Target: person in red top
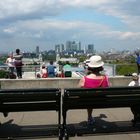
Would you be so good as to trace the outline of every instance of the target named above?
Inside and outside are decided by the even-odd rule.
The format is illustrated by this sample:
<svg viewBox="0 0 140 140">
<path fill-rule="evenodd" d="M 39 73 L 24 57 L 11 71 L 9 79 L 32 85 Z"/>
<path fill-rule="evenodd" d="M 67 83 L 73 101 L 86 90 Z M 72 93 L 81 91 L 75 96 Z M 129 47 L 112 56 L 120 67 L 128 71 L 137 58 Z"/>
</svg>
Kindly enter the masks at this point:
<svg viewBox="0 0 140 140">
<path fill-rule="evenodd" d="M 79 82 L 78 86 L 84 88 L 92 88 L 107 87 L 109 86 L 108 78 L 107 76 L 102 74 L 104 62 L 102 60 L 101 56 L 95 55 L 89 58 L 91 59 L 89 59 L 90 61 L 88 64 L 88 75 L 84 76 Z M 95 120 L 94 119 L 92 116 L 92 109 L 87 109 L 88 115 L 88 124 L 90 124 L 90 125 L 94 123 Z"/>
<path fill-rule="evenodd" d="M 41 74 L 41 78 L 47 78 L 47 70 L 45 64 L 42 65 Z"/>
</svg>

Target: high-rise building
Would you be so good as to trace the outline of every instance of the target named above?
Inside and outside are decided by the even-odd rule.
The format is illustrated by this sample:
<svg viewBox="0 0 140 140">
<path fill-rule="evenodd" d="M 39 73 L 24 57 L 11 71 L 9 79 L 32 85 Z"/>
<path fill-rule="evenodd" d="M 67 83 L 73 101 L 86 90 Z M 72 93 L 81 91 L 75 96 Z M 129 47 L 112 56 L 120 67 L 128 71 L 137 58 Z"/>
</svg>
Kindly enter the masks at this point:
<svg viewBox="0 0 140 140">
<path fill-rule="evenodd" d="M 94 53 L 94 44 L 88 44 L 87 49 L 87 53 Z"/>
<path fill-rule="evenodd" d="M 70 51 L 71 49 L 71 41 L 67 41 L 66 44 L 66 51 Z"/>
<path fill-rule="evenodd" d="M 39 46 L 36 46 L 36 54 L 39 55 L 40 51 L 39 50 Z"/>
<path fill-rule="evenodd" d="M 78 42 L 78 49 L 80 52 L 81 48 L 81 42 Z"/>
<path fill-rule="evenodd" d="M 81 50 L 81 43 L 80 42 L 72 41 L 67 41 L 66 44 L 66 51 L 76 51 Z"/>
<path fill-rule="evenodd" d="M 55 51 L 56 53 L 60 53 L 64 51 L 64 44 L 58 44 L 56 45 L 55 46 Z"/>
</svg>

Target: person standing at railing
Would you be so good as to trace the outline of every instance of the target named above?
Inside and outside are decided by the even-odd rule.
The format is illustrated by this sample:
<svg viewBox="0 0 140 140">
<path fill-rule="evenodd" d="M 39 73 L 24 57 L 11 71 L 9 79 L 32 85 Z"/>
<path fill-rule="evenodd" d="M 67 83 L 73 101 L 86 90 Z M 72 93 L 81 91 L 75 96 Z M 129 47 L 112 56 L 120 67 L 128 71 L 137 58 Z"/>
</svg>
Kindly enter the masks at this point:
<svg viewBox="0 0 140 140">
<path fill-rule="evenodd" d="M 8 58 L 6 59 L 6 63 L 8 66 L 9 71 L 12 75 L 14 72 L 15 65 L 14 62 L 15 61 L 13 57 L 13 53 L 10 53 Z"/>
<path fill-rule="evenodd" d="M 84 76 L 79 82 L 78 87 L 87 88 L 92 88 L 107 87 L 109 86 L 108 77 L 105 75 L 101 74 L 101 73 L 103 70 L 104 61 L 103 63 L 101 56 L 96 55 L 91 57 L 90 57 L 89 61 L 90 59 L 90 61 L 87 66 L 88 66 L 87 68 L 89 72 L 88 75 Z M 90 125 L 92 125 L 95 121 L 93 117 L 92 116 L 92 109 L 87 109 L 88 117 L 88 121 L 86 122 Z"/>
<path fill-rule="evenodd" d="M 23 56 L 21 52 L 20 53 L 20 49 L 16 49 L 16 54 L 13 55 L 15 56 L 13 56 L 15 60 L 15 64 L 17 75 L 18 78 L 22 78 L 22 64 L 23 66 L 22 60 Z"/>
<path fill-rule="evenodd" d="M 137 55 L 136 60 L 136 61 L 138 72 L 137 72 L 139 76 L 140 72 L 140 56 L 139 52 L 136 52 L 136 57 Z"/>
</svg>

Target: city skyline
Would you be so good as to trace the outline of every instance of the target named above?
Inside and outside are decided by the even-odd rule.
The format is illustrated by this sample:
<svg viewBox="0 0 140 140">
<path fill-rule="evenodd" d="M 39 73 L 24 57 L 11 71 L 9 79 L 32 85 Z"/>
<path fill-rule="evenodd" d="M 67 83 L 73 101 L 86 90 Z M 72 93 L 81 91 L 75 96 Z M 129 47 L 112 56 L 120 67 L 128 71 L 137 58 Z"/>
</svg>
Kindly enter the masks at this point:
<svg viewBox="0 0 140 140">
<path fill-rule="evenodd" d="M 124 0 L 120 1 L 116 0 L 99 0 L 101 1 L 93 0 L 74 0 L 72 1 L 66 0 L 10 0 L 0 1 L 0 32 L 0 49 L 3 51 L 13 51 L 17 48 L 26 51 L 26 50 L 30 51 L 34 50 L 36 46 L 39 46 L 41 51 L 45 50 L 54 49 L 55 45 L 64 43 L 67 41 L 77 41 L 81 42 L 82 50 L 85 45 L 94 44 L 96 51 L 106 51 L 114 48 L 117 50 L 135 50 L 139 48 L 140 42 L 140 30 L 139 26 L 140 20 L 140 11 L 139 7 L 140 1 L 138 0 Z"/>
</svg>

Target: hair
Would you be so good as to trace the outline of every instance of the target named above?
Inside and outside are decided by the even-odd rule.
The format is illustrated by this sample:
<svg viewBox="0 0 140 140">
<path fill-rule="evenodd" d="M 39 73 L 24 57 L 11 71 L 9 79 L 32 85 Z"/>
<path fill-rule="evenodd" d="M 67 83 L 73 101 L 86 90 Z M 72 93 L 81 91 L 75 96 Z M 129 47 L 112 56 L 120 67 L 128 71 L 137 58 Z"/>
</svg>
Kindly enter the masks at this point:
<svg viewBox="0 0 140 140">
<path fill-rule="evenodd" d="M 89 74 L 94 73 L 99 74 L 101 70 L 102 72 L 104 69 L 102 66 L 100 67 L 95 68 L 93 67 L 88 67 L 88 69 L 89 73 L 88 71 Z"/>
<path fill-rule="evenodd" d="M 16 49 L 16 53 L 19 54 L 20 53 L 20 49 Z"/>
<path fill-rule="evenodd" d="M 40 73 L 37 73 L 36 76 L 37 78 L 41 78 L 41 77 Z"/>
<path fill-rule="evenodd" d="M 50 64 L 53 65 L 53 61 L 51 59 Z"/>
<path fill-rule="evenodd" d="M 45 65 L 42 65 L 42 68 L 45 68 Z"/>
<path fill-rule="evenodd" d="M 13 57 L 13 54 L 11 53 L 7 55 L 10 57 Z"/>
<path fill-rule="evenodd" d="M 134 80 L 138 80 L 139 78 L 139 76 L 132 76 L 133 81 Z"/>
<path fill-rule="evenodd" d="M 70 64 L 69 61 L 66 61 L 66 64 Z"/>
</svg>

